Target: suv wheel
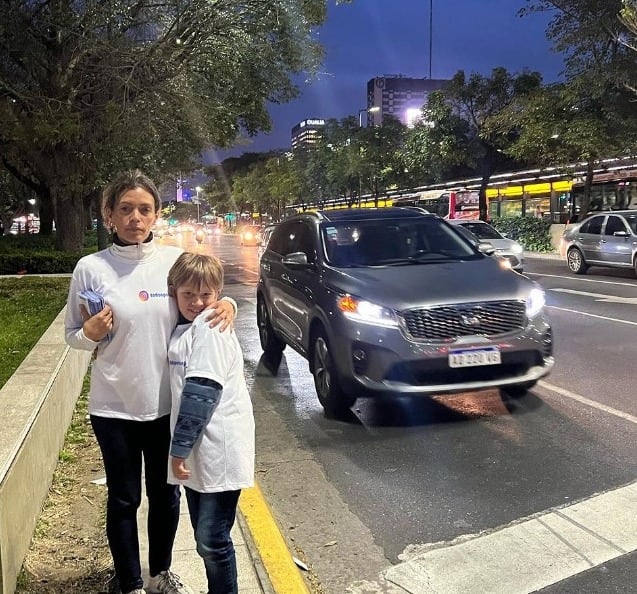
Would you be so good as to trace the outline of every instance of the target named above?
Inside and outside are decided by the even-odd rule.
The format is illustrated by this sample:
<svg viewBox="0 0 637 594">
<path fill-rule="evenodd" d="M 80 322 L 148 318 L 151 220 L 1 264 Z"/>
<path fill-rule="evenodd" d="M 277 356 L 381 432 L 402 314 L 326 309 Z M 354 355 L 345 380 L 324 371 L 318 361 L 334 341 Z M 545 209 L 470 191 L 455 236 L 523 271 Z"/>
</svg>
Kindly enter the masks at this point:
<svg viewBox="0 0 637 594">
<path fill-rule="evenodd" d="M 567 263 L 570 270 L 576 274 L 583 274 L 587 271 L 588 267 L 585 262 L 582 252 L 578 248 L 573 248 L 567 252 Z"/>
<path fill-rule="evenodd" d="M 347 413 L 356 400 L 355 396 L 345 393 L 338 385 L 338 378 L 331 353 L 329 343 L 324 331 L 321 329 L 315 334 L 312 352 L 312 371 L 316 390 L 319 401 L 324 409 L 326 416 L 340 417 Z"/>
<path fill-rule="evenodd" d="M 261 347 L 267 357 L 273 357 L 280 356 L 286 346 L 284 342 L 276 335 L 271 323 L 268 312 L 267 305 L 263 297 L 259 295 L 257 303 L 257 322 Z"/>
</svg>

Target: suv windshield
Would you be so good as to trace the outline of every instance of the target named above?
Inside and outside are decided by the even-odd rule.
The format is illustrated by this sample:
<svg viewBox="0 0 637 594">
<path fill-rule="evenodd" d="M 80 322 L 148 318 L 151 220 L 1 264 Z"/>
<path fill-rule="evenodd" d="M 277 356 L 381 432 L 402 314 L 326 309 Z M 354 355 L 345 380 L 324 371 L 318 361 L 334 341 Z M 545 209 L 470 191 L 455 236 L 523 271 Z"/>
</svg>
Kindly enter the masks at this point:
<svg viewBox="0 0 637 594">
<path fill-rule="evenodd" d="M 438 218 L 427 218 L 396 220 L 374 220 L 331 222 L 322 224 L 322 236 L 327 259 L 330 264 L 340 267 L 354 266 L 373 266 L 387 264 L 402 264 L 436 262 L 463 259 L 477 259 L 483 256 L 463 240 L 450 226 Z"/>
</svg>

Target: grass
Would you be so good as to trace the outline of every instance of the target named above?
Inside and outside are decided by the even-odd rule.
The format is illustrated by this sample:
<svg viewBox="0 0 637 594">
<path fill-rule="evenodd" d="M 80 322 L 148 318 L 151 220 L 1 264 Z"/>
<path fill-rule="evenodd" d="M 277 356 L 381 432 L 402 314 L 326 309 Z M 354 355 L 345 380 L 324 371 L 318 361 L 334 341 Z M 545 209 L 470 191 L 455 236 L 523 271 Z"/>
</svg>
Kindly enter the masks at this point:
<svg viewBox="0 0 637 594">
<path fill-rule="evenodd" d="M 0 278 L 0 387 L 4 385 L 65 305 L 70 281 L 70 277 L 34 277 L 26 276 Z"/>
</svg>

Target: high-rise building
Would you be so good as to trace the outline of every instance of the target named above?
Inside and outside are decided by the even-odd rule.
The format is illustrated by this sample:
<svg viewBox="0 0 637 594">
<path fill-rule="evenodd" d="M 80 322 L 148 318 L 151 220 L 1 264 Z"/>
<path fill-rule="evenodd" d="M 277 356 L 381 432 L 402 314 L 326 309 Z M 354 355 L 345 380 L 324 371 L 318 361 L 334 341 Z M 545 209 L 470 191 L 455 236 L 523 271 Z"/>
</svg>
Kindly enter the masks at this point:
<svg viewBox="0 0 637 594">
<path fill-rule="evenodd" d="M 384 116 L 393 116 L 408 126 L 413 126 L 414 122 L 421 117 L 421 109 L 426 104 L 429 93 L 443 88 L 450 81 L 445 79 L 411 78 L 399 74 L 378 76 L 368 81 L 367 86 L 367 121 L 369 125 L 377 126 L 382 124 Z M 380 110 L 368 111 L 374 107 L 380 107 Z"/>
<path fill-rule="evenodd" d="M 291 143 L 292 149 L 305 148 L 305 149 L 310 148 L 317 143 L 317 142 L 322 135 L 325 127 L 325 119 L 307 119 L 300 122 L 293 127 L 291 131 Z"/>
</svg>

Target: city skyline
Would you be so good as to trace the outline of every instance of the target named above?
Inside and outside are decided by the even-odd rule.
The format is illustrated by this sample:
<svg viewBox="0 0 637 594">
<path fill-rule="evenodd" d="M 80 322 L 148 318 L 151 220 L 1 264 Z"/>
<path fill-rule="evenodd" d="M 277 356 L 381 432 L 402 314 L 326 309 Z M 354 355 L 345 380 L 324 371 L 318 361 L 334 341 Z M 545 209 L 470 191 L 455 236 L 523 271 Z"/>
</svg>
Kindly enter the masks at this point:
<svg viewBox="0 0 637 594">
<path fill-rule="evenodd" d="M 261 152 L 277 149 L 289 150 L 291 128 L 301 121 L 310 118 L 325 119 L 358 116 L 359 110 L 366 107 L 366 84 L 375 76 L 398 75 L 415 78 L 428 78 L 431 64 L 431 79 L 450 79 L 458 70 L 488 75 L 494 67 L 502 66 L 514 74 L 524 70 L 539 71 L 545 83 L 558 80 L 563 66 L 562 56 L 551 52 L 544 33 L 551 15 L 537 14 L 520 17 L 516 13 L 526 4 L 525 0 L 483 0 L 476 2 L 461 0 L 399 0 L 393 3 L 386 0 L 354 0 L 350 5 L 329 2 L 327 22 L 316 34 L 325 48 L 324 63 L 317 78 L 309 83 L 297 78 L 301 91 L 300 97 L 287 104 L 269 106 L 274 130 L 269 134 L 261 134 L 230 150 L 221 151 L 209 150 L 204 155 L 205 164 L 219 162 L 229 156 L 238 156 L 245 152 Z M 433 6 L 431 55 L 430 50 L 430 2 Z"/>
</svg>

